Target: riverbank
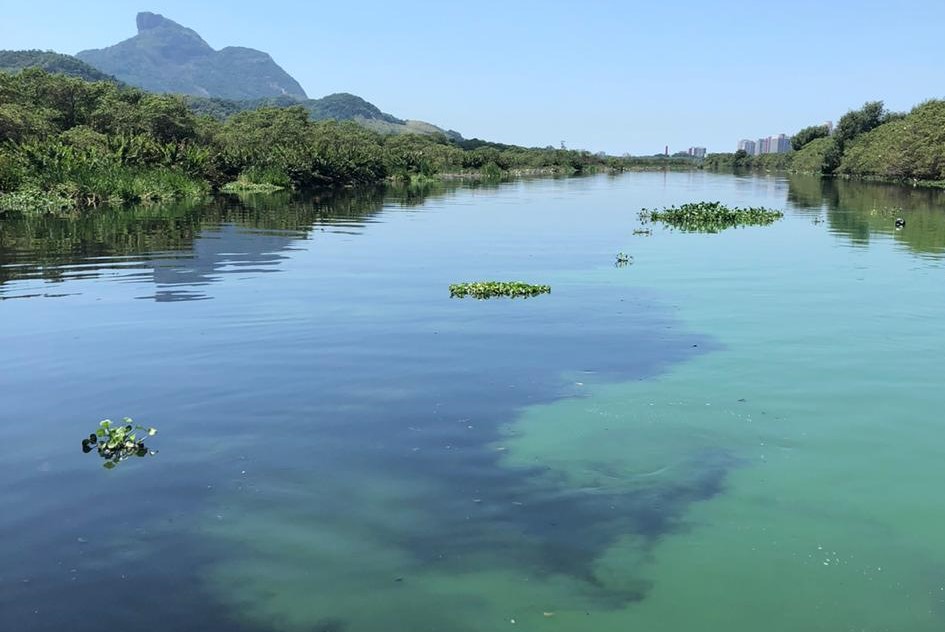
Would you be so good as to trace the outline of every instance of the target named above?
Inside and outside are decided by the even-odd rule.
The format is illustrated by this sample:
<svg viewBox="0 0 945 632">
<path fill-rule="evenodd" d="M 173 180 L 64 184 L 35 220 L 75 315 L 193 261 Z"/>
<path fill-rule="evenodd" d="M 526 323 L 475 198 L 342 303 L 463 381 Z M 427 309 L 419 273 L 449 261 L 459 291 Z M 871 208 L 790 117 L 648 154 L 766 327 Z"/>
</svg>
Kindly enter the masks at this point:
<svg viewBox="0 0 945 632">
<path fill-rule="evenodd" d="M 384 135 L 353 122 L 313 121 L 301 106 L 281 108 L 268 107 L 236 114 L 223 122 L 196 114 L 180 96 L 154 94 L 105 82 L 92 82 L 33 69 L 12 75 L 0 74 L 3 144 L 0 148 L 0 212 L 56 212 L 89 209 L 103 206 L 198 198 L 217 191 L 272 191 L 282 189 L 332 188 L 389 182 L 437 179 L 499 179 L 532 175 L 563 175 L 661 168 L 686 169 L 694 165 L 689 159 L 665 157 L 620 157 L 555 147 L 531 148 L 481 141 L 457 141 L 442 134 Z"/>
<path fill-rule="evenodd" d="M 862 179 L 908 185 L 940 188 L 945 187 L 945 100 L 929 100 L 918 105 L 907 113 L 887 111 L 881 101 L 870 102 L 845 114 L 832 132 L 825 126 L 805 128 L 791 138 L 792 151 L 786 153 L 751 155 L 742 150 L 732 153 L 714 153 L 707 156 L 703 164 L 706 169 L 717 170 L 787 171 L 797 173 Z"/>
</svg>

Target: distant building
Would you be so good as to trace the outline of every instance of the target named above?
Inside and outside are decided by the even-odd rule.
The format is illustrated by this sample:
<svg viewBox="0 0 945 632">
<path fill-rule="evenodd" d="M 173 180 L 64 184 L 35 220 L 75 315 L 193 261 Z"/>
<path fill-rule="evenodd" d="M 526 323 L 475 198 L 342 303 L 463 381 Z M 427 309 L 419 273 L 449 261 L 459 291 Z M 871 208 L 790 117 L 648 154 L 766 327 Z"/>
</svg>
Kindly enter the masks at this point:
<svg viewBox="0 0 945 632">
<path fill-rule="evenodd" d="M 760 138 L 756 141 L 744 140 L 738 142 L 738 149 L 742 149 L 751 155 L 759 155 L 773 153 L 786 153 L 792 149 L 790 137 L 782 133 L 777 136 L 772 136 Z"/>
<path fill-rule="evenodd" d="M 706 154 L 706 147 L 690 147 L 688 150 L 688 155 L 697 158 L 704 158 Z"/>
<path fill-rule="evenodd" d="M 756 151 L 756 142 L 751 140 L 744 139 L 739 141 L 737 149 L 740 151 L 745 151 L 749 155 L 755 155 Z"/>
</svg>

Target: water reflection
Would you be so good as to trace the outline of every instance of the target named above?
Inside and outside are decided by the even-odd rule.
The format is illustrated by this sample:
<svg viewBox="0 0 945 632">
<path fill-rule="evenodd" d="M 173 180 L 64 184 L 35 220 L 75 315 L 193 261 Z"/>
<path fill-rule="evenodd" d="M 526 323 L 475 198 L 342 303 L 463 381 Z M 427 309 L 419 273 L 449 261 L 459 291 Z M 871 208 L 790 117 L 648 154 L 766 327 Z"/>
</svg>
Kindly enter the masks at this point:
<svg viewBox="0 0 945 632">
<path fill-rule="evenodd" d="M 257 274 L 277 271 L 294 241 L 307 238 L 316 230 L 357 234 L 384 206 L 385 200 L 408 208 L 422 204 L 430 195 L 442 194 L 450 189 L 442 186 L 424 187 L 349 189 L 325 193 L 227 196 L 206 204 L 183 203 L 174 205 L 102 210 L 72 217 L 9 217 L 0 222 L 0 299 L 64 296 L 62 292 L 38 289 L 37 280 L 43 285 L 71 280 L 94 279 L 108 276 L 124 282 L 154 284 L 154 293 L 138 297 L 164 302 L 209 299 L 208 287 L 228 274 Z"/>
<path fill-rule="evenodd" d="M 917 253 L 938 256 L 945 254 L 945 191 L 937 189 L 906 187 L 887 184 L 792 175 L 789 180 L 788 200 L 801 212 L 812 212 L 818 216 L 825 210 L 828 224 L 831 231 L 848 237 L 856 245 L 867 245 L 873 235 L 893 235 L 895 239 Z M 905 227 L 896 227 L 896 218 L 905 219 Z"/>
</svg>

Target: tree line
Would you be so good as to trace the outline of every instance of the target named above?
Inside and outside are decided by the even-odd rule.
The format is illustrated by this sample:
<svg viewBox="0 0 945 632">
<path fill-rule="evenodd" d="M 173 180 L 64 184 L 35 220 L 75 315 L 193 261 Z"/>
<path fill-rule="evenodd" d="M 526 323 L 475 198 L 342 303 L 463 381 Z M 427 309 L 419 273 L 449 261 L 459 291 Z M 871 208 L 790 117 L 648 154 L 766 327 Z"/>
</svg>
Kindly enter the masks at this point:
<svg viewBox="0 0 945 632">
<path fill-rule="evenodd" d="M 350 121 L 313 121 L 303 106 L 263 107 L 222 117 L 196 113 L 184 97 L 148 92 L 107 81 L 89 81 L 28 68 L 16 74 L 0 73 L 0 210 L 50 210 L 129 202 L 203 196 L 236 181 L 243 185 L 294 188 L 353 185 L 432 177 L 446 173 L 476 173 L 494 177 L 518 170 L 566 173 L 666 166 L 668 161 L 606 156 L 585 151 L 551 148 L 530 148 L 448 138 L 442 134 L 382 134 Z"/>
<path fill-rule="evenodd" d="M 862 107 L 848 112 L 841 117 L 832 133 L 824 126 L 807 126 L 792 137 L 792 152 L 751 156 L 744 152 L 709 154 L 704 167 L 712 169 L 779 169 L 805 173 L 933 182 L 945 182 L 945 100 L 929 100 L 918 105 L 908 113 L 890 112 L 881 101 L 866 102 Z"/>
</svg>

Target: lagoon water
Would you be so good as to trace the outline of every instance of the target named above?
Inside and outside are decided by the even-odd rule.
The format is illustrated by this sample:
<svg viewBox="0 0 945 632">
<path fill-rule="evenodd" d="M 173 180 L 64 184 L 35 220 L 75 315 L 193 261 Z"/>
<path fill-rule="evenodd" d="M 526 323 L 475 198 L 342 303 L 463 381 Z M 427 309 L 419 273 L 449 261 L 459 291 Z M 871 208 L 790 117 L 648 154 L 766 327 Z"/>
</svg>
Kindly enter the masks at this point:
<svg viewBox="0 0 945 632">
<path fill-rule="evenodd" d="M 220 199 L 208 205 L 105 211 L 82 219 L 0 219 L 0 420 L 0 628 L 3 632 L 120 629 L 262 632 L 725 631 L 937 631 L 945 629 L 945 421 L 945 282 L 945 195 L 932 191 L 801 178 L 718 175 L 698 172 L 633 174 L 434 189 Z M 652 236 L 634 235 L 639 209 L 701 200 L 784 209 L 785 219 L 771 226 L 704 235 L 654 228 Z M 109 469 L 78 445 L 100 419 L 128 417 L 160 430 L 150 443 L 159 453 Z M 484 278 L 551 284 L 552 294 L 525 300 L 449 299 L 448 284 Z M 633 265 L 614 267 L 618 250 L 633 255 Z"/>
</svg>

